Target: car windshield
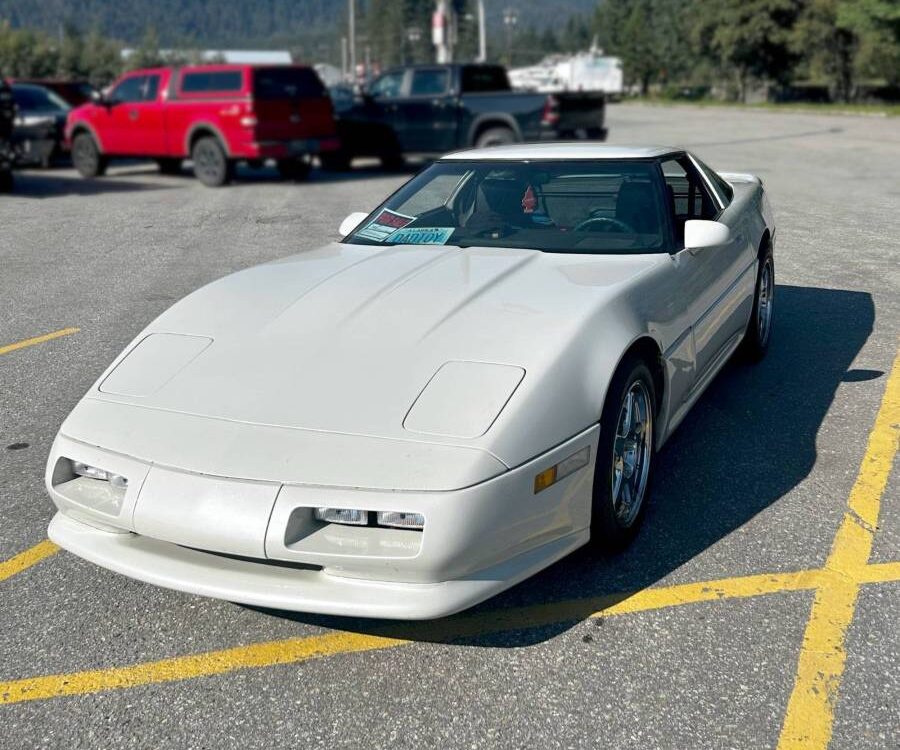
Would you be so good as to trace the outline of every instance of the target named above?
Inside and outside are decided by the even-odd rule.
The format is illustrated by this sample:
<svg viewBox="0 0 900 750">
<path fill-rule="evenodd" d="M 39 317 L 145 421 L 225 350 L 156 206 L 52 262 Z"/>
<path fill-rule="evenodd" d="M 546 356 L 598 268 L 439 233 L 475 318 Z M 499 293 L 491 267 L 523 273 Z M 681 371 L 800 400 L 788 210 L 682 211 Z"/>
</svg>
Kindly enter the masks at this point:
<svg viewBox="0 0 900 750">
<path fill-rule="evenodd" d="M 658 168 L 654 162 L 629 160 L 507 162 L 509 161 L 440 161 L 418 174 L 361 223 L 345 242 L 376 245 L 435 244 L 462 247 L 477 246 L 530 249 L 553 253 L 624 254 L 667 252 L 667 232 L 661 208 L 663 201 Z"/>
</svg>

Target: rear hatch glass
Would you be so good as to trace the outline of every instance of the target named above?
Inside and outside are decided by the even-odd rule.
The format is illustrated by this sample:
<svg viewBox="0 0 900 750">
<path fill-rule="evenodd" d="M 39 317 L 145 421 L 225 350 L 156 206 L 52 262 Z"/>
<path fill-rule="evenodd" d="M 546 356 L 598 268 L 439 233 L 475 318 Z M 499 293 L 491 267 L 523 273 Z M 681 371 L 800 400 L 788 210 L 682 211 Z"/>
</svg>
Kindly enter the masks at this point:
<svg viewBox="0 0 900 750">
<path fill-rule="evenodd" d="M 257 132 L 259 140 L 295 140 L 313 137 L 333 136 L 334 126 L 331 103 L 327 92 L 314 70 L 308 68 L 284 66 L 282 67 L 258 68 L 253 71 L 253 95 L 258 123 Z"/>
</svg>

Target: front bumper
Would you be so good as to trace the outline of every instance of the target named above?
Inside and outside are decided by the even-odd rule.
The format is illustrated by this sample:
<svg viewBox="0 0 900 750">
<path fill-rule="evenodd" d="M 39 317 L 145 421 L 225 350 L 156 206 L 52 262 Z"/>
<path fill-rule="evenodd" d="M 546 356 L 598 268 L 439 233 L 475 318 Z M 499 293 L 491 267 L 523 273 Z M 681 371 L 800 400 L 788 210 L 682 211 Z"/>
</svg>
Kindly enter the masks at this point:
<svg viewBox="0 0 900 750">
<path fill-rule="evenodd" d="M 47 532 L 58 545 L 94 563 L 139 580 L 182 591 L 259 606 L 327 614 L 406 619 L 428 619 L 448 615 L 487 599 L 560 559 L 588 540 L 593 467 L 599 429 L 596 425 L 528 463 L 471 487 L 445 491 L 396 491 L 314 486 L 216 477 L 155 465 L 60 436 L 54 445 L 47 471 L 47 488 L 59 511 Z M 425 531 L 327 524 L 314 520 L 313 509 L 320 506 L 417 512 L 425 516 Z M 587 446 L 591 447 L 589 464 L 535 495 L 534 476 Z M 118 495 L 99 481 L 73 477 L 66 472 L 67 459 L 85 462 L 128 477 L 128 488 Z"/>
<path fill-rule="evenodd" d="M 474 605 L 521 581 L 578 548 L 589 540 L 587 530 L 571 534 L 467 578 L 429 584 L 363 580 L 331 575 L 323 570 L 305 569 L 215 555 L 130 533 L 118 533 L 97 529 L 58 512 L 49 525 L 48 535 L 56 544 L 86 560 L 129 577 L 166 588 L 260 607 L 334 615 L 408 620 L 431 619 L 452 614 Z"/>
</svg>

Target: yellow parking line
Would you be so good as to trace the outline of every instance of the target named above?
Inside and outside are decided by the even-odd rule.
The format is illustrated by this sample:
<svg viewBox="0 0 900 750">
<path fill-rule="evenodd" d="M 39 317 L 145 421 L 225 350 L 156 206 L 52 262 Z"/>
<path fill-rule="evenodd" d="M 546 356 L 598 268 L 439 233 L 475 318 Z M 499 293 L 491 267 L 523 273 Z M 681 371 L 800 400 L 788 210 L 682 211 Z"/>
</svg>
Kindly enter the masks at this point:
<svg viewBox="0 0 900 750">
<path fill-rule="evenodd" d="M 17 350 L 39 344 L 55 339 L 79 332 L 80 328 L 70 327 L 53 332 L 5 345 L 0 346 L 0 355 L 6 354 Z"/>
<path fill-rule="evenodd" d="M 900 353 L 895 360 L 858 475 L 848 502 L 848 507 L 826 563 L 826 568 L 836 573 L 828 585 L 818 589 L 804 635 L 795 682 L 788 706 L 778 746 L 778 750 L 793 750 L 797 748 L 825 750 L 830 742 L 836 701 L 846 659 L 844 645 L 846 634 L 853 617 L 859 590 L 857 575 L 868 562 L 878 521 L 881 497 L 887 484 L 900 437 Z"/>
<path fill-rule="evenodd" d="M 169 682 L 279 664 L 296 663 L 330 655 L 394 647 L 415 640 L 451 641 L 459 638 L 533 628 L 548 624 L 572 622 L 588 617 L 611 616 L 696 603 L 790 591 L 809 590 L 821 584 L 825 571 L 814 570 L 767 575 L 757 575 L 643 590 L 637 592 L 466 615 L 432 623 L 387 626 L 377 634 L 334 633 L 329 635 L 266 642 L 195 655 L 182 656 L 130 666 L 21 679 L 0 683 L 0 704 L 5 704 L 132 687 L 152 683 Z"/>
<path fill-rule="evenodd" d="M 87 671 L 70 674 L 19 680 L 0 684 L 0 704 L 92 693 L 108 690 L 134 687 L 152 683 L 176 681 L 234 671 L 240 669 L 301 662 L 338 653 L 349 653 L 392 647 L 404 643 L 399 640 L 376 636 L 338 632 L 325 635 L 268 642 L 194 655 L 179 657 L 119 668 Z"/>
<path fill-rule="evenodd" d="M 59 550 L 58 546 L 49 540 L 45 540 L 5 561 L 0 562 L 0 582 L 5 580 L 36 564 L 42 560 L 54 554 Z"/>
</svg>

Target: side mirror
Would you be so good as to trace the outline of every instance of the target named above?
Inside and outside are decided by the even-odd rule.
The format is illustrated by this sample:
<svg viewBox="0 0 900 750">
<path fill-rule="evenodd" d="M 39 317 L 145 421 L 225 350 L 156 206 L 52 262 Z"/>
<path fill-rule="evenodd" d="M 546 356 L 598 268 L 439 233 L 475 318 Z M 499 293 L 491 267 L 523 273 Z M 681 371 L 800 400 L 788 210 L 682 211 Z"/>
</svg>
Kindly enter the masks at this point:
<svg viewBox="0 0 900 750">
<path fill-rule="evenodd" d="M 104 91 L 95 90 L 91 92 L 91 102 L 98 106 L 102 106 L 107 107 L 111 106 L 112 102 L 103 92 Z"/>
<path fill-rule="evenodd" d="M 685 224 L 684 242 L 685 248 L 690 251 L 695 251 L 723 245 L 729 241 L 731 233 L 728 226 L 720 222 L 705 220 L 688 220 Z"/>
<path fill-rule="evenodd" d="M 341 237 L 345 237 L 352 233 L 368 215 L 366 212 L 354 212 L 347 216 L 341 223 L 338 230 Z"/>
</svg>

